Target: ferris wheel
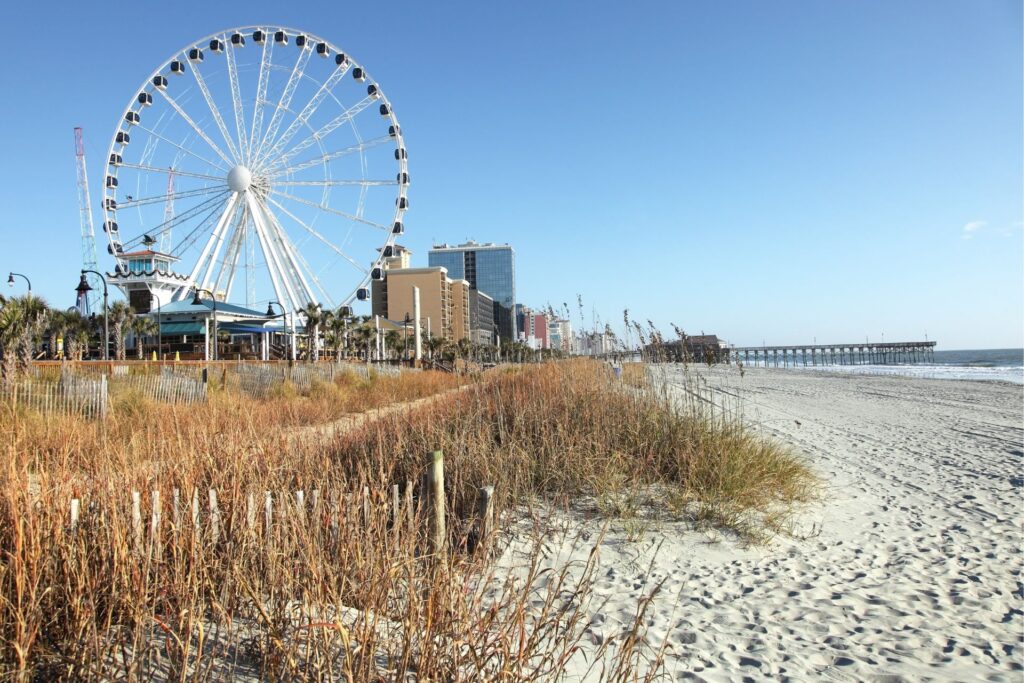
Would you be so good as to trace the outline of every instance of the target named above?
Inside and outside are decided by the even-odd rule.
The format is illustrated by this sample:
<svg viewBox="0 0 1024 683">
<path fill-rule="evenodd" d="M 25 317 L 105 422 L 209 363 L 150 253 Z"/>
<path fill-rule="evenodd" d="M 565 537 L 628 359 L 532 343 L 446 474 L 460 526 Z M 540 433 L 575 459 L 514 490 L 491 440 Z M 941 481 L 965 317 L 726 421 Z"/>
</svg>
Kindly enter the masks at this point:
<svg viewBox="0 0 1024 683">
<path fill-rule="evenodd" d="M 369 298 L 369 281 L 383 278 L 383 261 L 392 255 L 409 205 L 407 155 L 397 117 L 381 88 L 351 56 L 320 37 L 293 29 L 269 26 L 251 26 L 218 32 L 189 44 L 162 63 L 137 89 L 117 124 L 106 161 L 102 207 L 109 254 L 116 260 L 114 279 L 146 278 L 147 291 L 162 304 L 205 289 L 219 299 L 254 305 L 273 300 L 295 312 L 311 302 L 333 308 Z"/>
</svg>

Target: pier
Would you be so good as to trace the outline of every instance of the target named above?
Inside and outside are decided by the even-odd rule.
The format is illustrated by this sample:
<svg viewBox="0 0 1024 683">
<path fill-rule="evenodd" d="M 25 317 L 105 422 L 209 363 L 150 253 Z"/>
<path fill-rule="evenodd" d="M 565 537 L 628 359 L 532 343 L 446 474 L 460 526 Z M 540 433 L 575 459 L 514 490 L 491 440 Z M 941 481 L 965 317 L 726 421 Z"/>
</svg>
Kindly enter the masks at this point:
<svg viewBox="0 0 1024 683">
<path fill-rule="evenodd" d="M 909 364 L 934 362 L 935 341 L 914 341 L 912 342 L 861 343 L 784 346 L 739 347 L 724 349 L 728 361 L 771 367 L 877 364 Z"/>
</svg>

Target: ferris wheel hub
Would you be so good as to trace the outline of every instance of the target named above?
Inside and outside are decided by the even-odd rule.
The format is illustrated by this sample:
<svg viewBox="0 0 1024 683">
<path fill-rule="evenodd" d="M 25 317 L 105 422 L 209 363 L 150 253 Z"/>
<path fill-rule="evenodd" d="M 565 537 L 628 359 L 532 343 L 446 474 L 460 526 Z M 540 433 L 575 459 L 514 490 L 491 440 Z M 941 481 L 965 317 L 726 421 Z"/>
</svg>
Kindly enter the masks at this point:
<svg viewBox="0 0 1024 683">
<path fill-rule="evenodd" d="M 245 165 L 237 165 L 230 170 L 227 176 L 227 183 L 230 189 L 234 192 L 241 193 L 246 191 L 250 187 L 252 180 L 252 173 Z"/>
</svg>

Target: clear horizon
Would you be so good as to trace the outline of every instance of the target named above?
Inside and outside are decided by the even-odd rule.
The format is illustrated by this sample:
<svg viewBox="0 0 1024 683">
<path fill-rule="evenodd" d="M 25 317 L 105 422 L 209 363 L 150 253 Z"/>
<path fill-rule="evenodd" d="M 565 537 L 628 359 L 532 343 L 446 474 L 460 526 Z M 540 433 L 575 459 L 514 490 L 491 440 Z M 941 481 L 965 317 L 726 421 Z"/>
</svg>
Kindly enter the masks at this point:
<svg viewBox="0 0 1024 683">
<path fill-rule="evenodd" d="M 577 295 L 582 296 L 585 322 L 621 331 L 623 313 L 668 332 L 673 322 L 692 334 L 713 333 L 738 346 L 849 342 L 858 339 L 905 341 L 932 338 L 942 351 L 1024 348 L 1024 78 L 1021 4 L 935 2 L 823 4 L 806 1 L 769 6 L 754 1 L 717 5 L 642 2 L 630 5 L 483 5 L 461 2 L 435 7 L 408 2 L 353 7 L 178 3 L 173 12 L 66 3 L 24 4 L 6 10 L 9 25 L 40 28 L 36 40 L 11 51 L 1 78 L 17 104 L 0 110 L 5 148 L 1 272 L 23 272 L 52 306 L 71 306 L 81 258 L 72 128 L 83 126 L 101 268 L 110 269 L 98 208 L 104 155 L 125 105 L 151 71 L 182 46 L 219 29 L 266 22 L 308 30 L 336 43 L 365 65 L 387 92 L 405 133 L 412 181 L 404 240 L 420 267 L 434 242 L 509 242 L 516 250 L 518 300 L 533 309 L 566 306 L 578 327 Z M 21 279 L 4 294 L 25 292 Z"/>
</svg>

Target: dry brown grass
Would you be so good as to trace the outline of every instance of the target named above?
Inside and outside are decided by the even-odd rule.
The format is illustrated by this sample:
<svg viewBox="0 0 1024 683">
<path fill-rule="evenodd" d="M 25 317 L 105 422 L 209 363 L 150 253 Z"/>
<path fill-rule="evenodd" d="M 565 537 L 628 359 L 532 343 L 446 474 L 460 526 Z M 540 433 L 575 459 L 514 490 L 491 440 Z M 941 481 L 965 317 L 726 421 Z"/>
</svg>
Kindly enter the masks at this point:
<svg viewBox="0 0 1024 683">
<path fill-rule="evenodd" d="M 334 419 L 353 406 L 405 400 L 450 388 L 459 381 L 431 374 L 314 386 L 305 396 L 283 394 L 258 403 L 222 392 L 200 407 L 156 405 L 137 395 L 119 397 L 111 418 L 102 423 L 6 412 L 0 418 L 6 465 L 0 472 L 0 677 L 25 680 L 146 680 L 219 680 L 234 676 L 281 680 L 553 680 L 581 648 L 592 567 L 544 576 L 536 559 L 521 576 L 495 576 L 485 556 L 464 553 L 478 486 L 496 484 L 500 511 L 539 496 L 614 495 L 637 484 L 664 486 L 684 502 L 677 511 L 755 534 L 761 520 L 790 509 L 813 492 L 813 477 L 792 455 L 724 423 L 674 409 L 638 379 L 624 386 L 601 364 L 577 361 L 489 373 L 467 390 L 407 413 L 395 413 L 336 437 L 287 438 L 282 427 Z M 415 502 L 415 519 L 392 520 L 388 486 L 419 481 L 428 451 L 445 449 L 448 504 L 450 553 L 433 556 L 424 539 L 423 509 Z M 600 680 L 647 680 L 657 674 L 658 649 L 643 645 L 643 600 L 630 636 L 607 642 L 590 655 L 609 666 L 593 673 Z M 161 491 L 164 521 L 156 538 L 146 529 L 137 543 L 129 491 L 141 491 L 143 524 L 149 526 L 151 491 Z M 212 538 L 206 491 L 218 493 L 220 538 Z M 297 510 L 292 492 L 319 490 L 320 507 Z M 83 522 L 75 532 L 69 528 L 68 503 L 73 496 L 82 500 Z M 273 522 L 267 530 L 261 505 L 266 491 L 275 492 Z M 181 493 L 180 518 L 175 526 L 169 498 L 176 487 Z M 194 491 L 202 502 L 199 524 L 193 526 L 189 504 Z M 250 527 L 249 496 L 256 502 L 256 523 Z M 368 513 L 357 495 L 369 489 Z"/>
</svg>

